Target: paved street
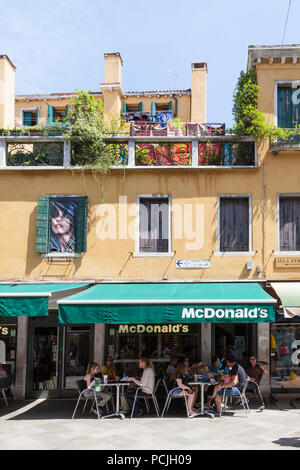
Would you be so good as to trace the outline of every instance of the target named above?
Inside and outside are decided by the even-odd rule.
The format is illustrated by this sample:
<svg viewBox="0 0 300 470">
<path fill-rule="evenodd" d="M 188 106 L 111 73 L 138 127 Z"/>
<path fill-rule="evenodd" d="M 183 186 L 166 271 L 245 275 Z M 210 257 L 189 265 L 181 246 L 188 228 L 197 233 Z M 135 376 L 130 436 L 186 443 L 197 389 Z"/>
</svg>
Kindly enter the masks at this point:
<svg viewBox="0 0 300 470">
<path fill-rule="evenodd" d="M 34 401 L 27 401 L 16 404 L 10 401 L 9 409 L 4 409 L 3 401 L 0 401 L 0 449 L 14 450 L 25 449 L 45 450 L 66 449 L 97 449 L 118 450 L 147 449 L 151 450 L 166 449 L 174 450 L 193 449 L 272 449 L 276 450 L 287 449 L 300 450 L 300 402 L 296 404 L 296 409 L 291 408 L 287 400 L 279 400 L 275 406 L 270 406 L 262 412 L 252 409 L 249 418 L 245 417 L 240 409 L 236 412 L 230 411 L 225 417 L 212 419 L 204 417 L 188 419 L 184 416 L 183 409 L 172 411 L 169 417 L 161 419 L 146 417 L 122 420 L 116 419 L 98 420 L 95 416 L 88 413 L 78 415 L 78 419 L 70 420 L 75 404 L 75 400 L 53 400 L 41 399 Z"/>
</svg>

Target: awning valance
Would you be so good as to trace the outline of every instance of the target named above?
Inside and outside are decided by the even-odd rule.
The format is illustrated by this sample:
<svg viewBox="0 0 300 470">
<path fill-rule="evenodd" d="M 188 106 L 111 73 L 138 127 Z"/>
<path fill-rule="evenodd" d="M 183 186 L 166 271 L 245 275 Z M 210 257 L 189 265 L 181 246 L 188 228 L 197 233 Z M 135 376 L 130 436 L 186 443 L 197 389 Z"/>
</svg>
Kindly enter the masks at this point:
<svg viewBox="0 0 300 470">
<path fill-rule="evenodd" d="M 105 283 L 96 285 L 82 292 L 58 301 L 59 309 L 59 319 L 61 323 L 183 323 L 216 322 L 274 322 L 276 300 L 265 292 L 258 283 L 223 283 L 218 283 Z"/>
<path fill-rule="evenodd" d="M 272 282 L 271 285 L 280 299 L 282 303 L 281 307 L 283 308 L 283 313 L 285 318 L 290 319 L 296 316 L 300 316 L 300 282 Z"/>
<path fill-rule="evenodd" d="M 86 283 L 47 283 L 31 284 L 20 284 L 0 285 L 0 317 L 3 316 L 7 317 L 12 316 L 44 316 L 48 315 L 48 301 L 52 294 L 56 292 L 68 291 L 72 289 L 80 288 L 89 285 Z"/>
</svg>

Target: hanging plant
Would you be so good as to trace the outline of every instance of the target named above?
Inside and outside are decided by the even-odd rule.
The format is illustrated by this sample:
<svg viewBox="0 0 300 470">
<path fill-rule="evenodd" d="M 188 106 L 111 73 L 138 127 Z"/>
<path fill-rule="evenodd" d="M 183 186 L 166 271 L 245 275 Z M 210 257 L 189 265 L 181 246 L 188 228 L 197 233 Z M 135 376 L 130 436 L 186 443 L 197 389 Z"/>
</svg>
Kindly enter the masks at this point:
<svg viewBox="0 0 300 470">
<path fill-rule="evenodd" d="M 105 141 L 105 137 L 117 135 L 123 127 L 123 123 L 119 121 L 112 119 L 108 121 L 104 119 L 104 113 L 103 104 L 101 100 L 96 101 L 89 90 L 88 92 L 76 90 L 77 96 L 71 100 L 70 110 L 67 117 L 68 125 L 64 137 L 71 139 L 72 151 L 71 165 L 74 167 L 80 166 L 83 172 L 90 169 L 95 178 L 100 184 L 102 199 L 104 195 L 104 177 L 113 166 L 121 166 L 127 163 L 124 158 L 124 150 L 117 144 L 109 144 Z"/>
</svg>

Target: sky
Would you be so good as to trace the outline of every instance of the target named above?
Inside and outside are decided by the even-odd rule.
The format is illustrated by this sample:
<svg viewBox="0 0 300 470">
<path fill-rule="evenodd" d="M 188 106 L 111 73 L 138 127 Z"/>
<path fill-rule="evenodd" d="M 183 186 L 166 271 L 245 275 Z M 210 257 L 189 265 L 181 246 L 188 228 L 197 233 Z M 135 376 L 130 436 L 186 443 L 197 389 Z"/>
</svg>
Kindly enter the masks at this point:
<svg viewBox="0 0 300 470">
<path fill-rule="evenodd" d="M 191 87 L 191 62 L 208 62 L 207 122 L 225 122 L 227 127 L 232 126 L 232 98 L 236 82 L 241 70 L 246 70 L 248 45 L 268 44 L 273 45 L 282 43 L 289 0 L 213 0 L 153 0 L 149 1 L 99 0 L 0 0 L 0 54 L 7 54 L 17 68 L 15 89 L 17 94 L 72 92 L 76 89 L 99 91 L 104 78 L 104 52 L 120 52 L 123 59 L 123 91 L 186 89 Z M 284 44 L 300 44 L 299 24 L 300 10 L 300 0 L 292 0 L 285 37 Z"/>
</svg>

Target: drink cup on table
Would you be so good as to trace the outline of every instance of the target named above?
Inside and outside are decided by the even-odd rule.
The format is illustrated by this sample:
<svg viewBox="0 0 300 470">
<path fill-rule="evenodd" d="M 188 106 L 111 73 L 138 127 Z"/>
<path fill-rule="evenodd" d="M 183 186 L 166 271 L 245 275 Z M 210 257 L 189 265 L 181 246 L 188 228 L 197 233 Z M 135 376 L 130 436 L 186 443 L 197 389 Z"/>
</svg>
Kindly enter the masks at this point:
<svg viewBox="0 0 300 470">
<path fill-rule="evenodd" d="M 108 375 L 104 375 L 103 377 L 104 381 L 104 384 L 107 384 L 108 382 Z"/>
</svg>

